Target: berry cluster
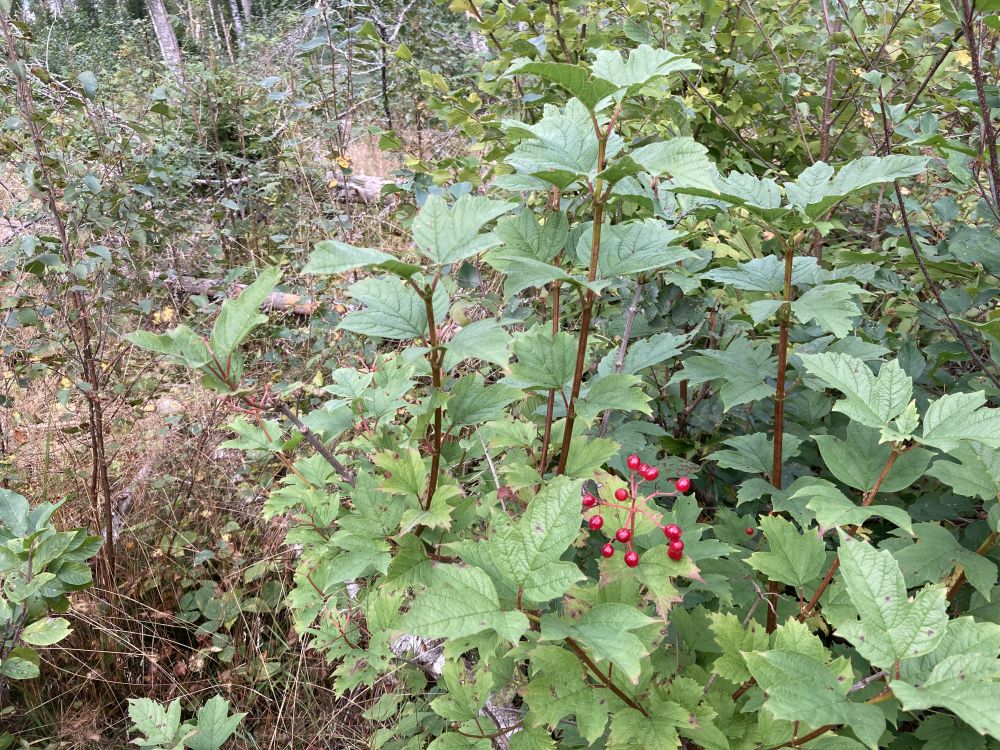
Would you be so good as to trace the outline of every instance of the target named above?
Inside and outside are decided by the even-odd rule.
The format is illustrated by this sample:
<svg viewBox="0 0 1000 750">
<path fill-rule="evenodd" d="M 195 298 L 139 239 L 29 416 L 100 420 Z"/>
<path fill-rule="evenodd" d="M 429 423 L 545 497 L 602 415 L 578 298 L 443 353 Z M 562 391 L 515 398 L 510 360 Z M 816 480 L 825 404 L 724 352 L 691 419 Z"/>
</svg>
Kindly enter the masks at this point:
<svg viewBox="0 0 1000 750">
<path fill-rule="evenodd" d="M 635 529 L 635 518 L 637 513 L 647 514 L 647 511 L 637 507 L 638 487 L 642 481 L 655 481 L 659 475 L 658 468 L 642 462 L 638 455 L 632 453 L 627 459 L 626 464 L 630 470 L 629 489 L 620 488 L 615 491 L 614 497 L 619 503 L 630 502 L 627 506 L 614 503 L 600 501 L 596 496 L 588 492 L 582 496 L 582 508 L 586 511 L 601 505 L 628 510 L 626 525 L 616 531 L 614 539 L 626 546 L 624 560 L 627 566 L 633 568 L 639 565 L 639 556 L 632 543 Z M 679 560 L 683 557 L 684 544 L 681 539 L 682 531 L 678 525 L 671 523 L 661 527 L 668 541 L 668 556 L 674 560 Z M 689 477 L 679 477 L 674 483 L 676 492 L 659 492 L 648 495 L 646 499 L 657 496 L 683 494 L 690 490 L 691 484 Z M 588 518 L 588 527 L 595 532 L 604 526 L 604 519 L 598 512 Z M 614 542 L 607 542 L 601 549 L 602 557 L 612 558 L 615 552 Z"/>
</svg>

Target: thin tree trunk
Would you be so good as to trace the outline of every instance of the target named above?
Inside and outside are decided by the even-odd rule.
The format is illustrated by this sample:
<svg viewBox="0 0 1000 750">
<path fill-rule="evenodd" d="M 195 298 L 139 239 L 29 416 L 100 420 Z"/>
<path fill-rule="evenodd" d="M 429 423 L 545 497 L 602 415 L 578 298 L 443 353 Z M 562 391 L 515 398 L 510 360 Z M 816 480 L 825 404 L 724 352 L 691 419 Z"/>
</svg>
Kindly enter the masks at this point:
<svg viewBox="0 0 1000 750">
<path fill-rule="evenodd" d="M 247 31 L 251 30 L 252 18 L 252 0 L 242 0 L 242 8 L 244 19 L 244 26 Z"/>
<path fill-rule="evenodd" d="M 164 0 L 146 0 L 149 13 L 165 65 L 173 75 L 180 75 L 182 71 L 182 57 L 177 38 L 166 10 Z"/>
<path fill-rule="evenodd" d="M 245 45 L 244 37 L 244 27 L 240 9 L 237 0 L 229 0 L 229 5 L 231 14 L 233 21 L 238 46 L 241 50 Z"/>
</svg>

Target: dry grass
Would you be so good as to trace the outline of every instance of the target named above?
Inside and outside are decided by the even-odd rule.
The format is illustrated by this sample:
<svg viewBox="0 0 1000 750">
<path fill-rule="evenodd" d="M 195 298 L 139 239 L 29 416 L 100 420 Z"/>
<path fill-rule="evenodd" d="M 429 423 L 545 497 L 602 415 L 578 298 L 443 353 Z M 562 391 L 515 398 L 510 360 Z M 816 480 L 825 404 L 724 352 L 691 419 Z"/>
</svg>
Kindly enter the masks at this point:
<svg viewBox="0 0 1000 750">
<path fill-rule="evenodd" d="M 116 586 L 112 591 L 99 586 L 72 596 L 70 617 L 75 630 L 69 639 L 42 652 L 44 679 L 18 684 L 14 694 L 15 714 L 5 720 L 28 736 L 58 742 L 60 747 L 84 750 L 127 746 L 127 699 L 143 697 L 194 705 L 217 693 L 251 715 L 243 723 L 247 739 L 232 744 L 233 748 L 362 748 L 370 729 L 360 715 L 372 700 L 364 695 L 340 697 L 331 692 L 328 666 L 297 639 L 283 607 L 238 611 L 232 623 L 218 630 L 234 648 L 231 660 L 220 660 L 220 642 L 184 615 L 186 596 L 201 586 L 211 586 L 217 596 L 243 603 L 260 596 L 265 585 L 279 585 L 279 601 L 290 586 L 295 559 L 283 543 L 283 522 L 263 523 L 260 519 L 260 489 L 273 481 L 274 467 L 249 477 L 239 452 L 220 449 L 230 416 L 217 396 L 192 383 L 163 383 L 146 405 L 107 404 L 117 417 L 109 422 L 108 442 L 116 447 L 112 465 L 116 502 L 129 495 L 117 546 Z M 55 398 L 61 384 L 51 376 L 34 382 L 30 389 L 7 389 L 20 437 L 8 458 L 22 488 L 36 488 L 49 499 L 67 498 L 57 520 L 60 527 L 96 527 L 80 474 L 88 465 L 86 434 L 79 426 L 84 413 L 79 395 L 64 406 Z M 245 571 L 258 562 L 270 567 L 263 578 L 247 579 Z M 194 560 L 211 549 L 216 557 L 196 567 Z"/>
</svg>

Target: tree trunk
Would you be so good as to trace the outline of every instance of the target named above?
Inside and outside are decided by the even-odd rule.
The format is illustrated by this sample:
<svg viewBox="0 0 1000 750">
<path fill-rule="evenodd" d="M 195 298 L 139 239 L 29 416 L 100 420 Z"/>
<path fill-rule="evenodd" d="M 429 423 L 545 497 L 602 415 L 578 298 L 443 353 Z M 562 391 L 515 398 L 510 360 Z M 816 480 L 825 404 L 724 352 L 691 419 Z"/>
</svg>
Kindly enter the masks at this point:
<svg viewBox="0 0 1000 750">
<path fill-rule="evenodd" d="M 241 50 L 244 46 L 244 29 L 240 9 L 237 0 L 229 0 L 230 12 L 233 20 L 234 28 L 238 46 Z"/>
<path fill-rule="evenodd" d="M 171 73 L 175 75 L 180 75 L 182 71 L 182 58 L 176 35 L 168 17 L 164 0 L 146 0 L 149 14 L 158 42 L 164 62 Z"/>
<path fill-rule="evenodd" d="M 244 25 L 247 30 L 251 30 L 252 4 L 252 0 L 242 0 L 242 9 L 244 17 Z"/>
</svg>

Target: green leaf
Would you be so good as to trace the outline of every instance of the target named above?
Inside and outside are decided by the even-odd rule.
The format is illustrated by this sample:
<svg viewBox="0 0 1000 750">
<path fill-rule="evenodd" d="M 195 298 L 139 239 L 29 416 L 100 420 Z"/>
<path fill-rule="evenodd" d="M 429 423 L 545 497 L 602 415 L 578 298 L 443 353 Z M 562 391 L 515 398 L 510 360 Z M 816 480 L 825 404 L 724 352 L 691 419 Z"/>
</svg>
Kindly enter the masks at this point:
<svg viewBox="0 0 1000 750">
<path fill-rule="evenodd" d="M 468 359 L 479 360 L 506 367 L 510 360 L 511 337 L 498 321 L 493 319 L 485 319 L 476 321 L 462 327 L 445 345 L 444 370 L 449 371 Z"/>
<path fill-rule="evenodd" d="M 826 560 L 825 546 L 821 538 L 812 531 L 800 532 L 793 523 L 778 516 L 763 516 L 760 520 L 759 524 L 768 543 L 769 551 L 753 553 L 747 561 L 749 565 L 769 578 L 797 587 L 801 587 L 818 577 L 822 573 Z"/>
<path fill-rule="evenodd" d="M 724 614 L 715 612 L 710 614 L 710 628 L 722 653 L 716 660 L 711 669 L 721 677 L 739 685 L 751 677 L 744 658 L 744 652 L 753 652 L 767 649 L 769 639 L 766 630 L 752 619 L 745 628 L 741 623 L 739 618 L 732 614 Z"/>
<path fill-rule="evenodd" d="M 676 703 L 658 700 L 653 700 L 649 706 L 647 716 L 631 708 L 626 708 L 615 713 L 612 719 L 608 742 L 606 746 L 607 750 L 634 750 L 639 747 L 648 750 L 676 750 L 680 745 L 677 728 L 689 726 L 695 718 L 685 709 Z"/>
<path fill-rule="evenodd" d="M 621 372 L 628 374 L 636 374 L 648 368 L 659 364 L 681 353 L 690 343 L 691 336 L 671 333 L 659 333 L 644 339 L 639 339 L 629 343 Z M 604 376 L 613 373 L 617 355 L 617 351 L 611 350 L 601 361 L 598 366 L 598 374 Z"/>
<path fill-rule="evenodd" d="M 505 640 L 516 642 L 528 627 L 528 619 L 519 611 L 505 612 L 501 609 L 494 584 L 485 573 L 477 568 L 454 565 L 437 565 L 431 569 L 427 590 L 415 598 L 410 610 L 404 619 L 404 626 L 407 632 L 430 638 L 459 638 L 478 635 L 484 630 L 492 630 Z"/>
<path fill-rule="evenodd" d="M 1000 495 L 1000 452 L 992 449 L 982 443 L 963 441 L 959 446 L 949 451 L 949 456 L 958 459 L 958 463 L 941 459 L 934 462 L 925 473 L 938 479 L 960 495 L 990 500 Z"/>
<path fill-rule="evenodd" d="M 649 405 L 650 397 L 642 390 L 642 379 L 637 376 L 620 373 L 613 373 L 588 382 L 588 389 L 577 404 L 578 412 L 584 420 L 588 420 L 607 410 L 613 410 L 651 414 Z"/>
<path fill-rule="evenodd" d="M 569 383 L 573 376 L 575 369 L 577 342 L 571 334 L 563 332 L 554 335 L 544 327 L 538 327 L 517 337 L 513 345 L 513 352 L 518 361 L 510 365 L 510 376 L 504 381 L 513 386 L 545 389 L 550 388 L 561 389 Z"/>
<path fill-rule="evenodd" d="M 576 278 L 559 267 L 533 258 L 507 255 L 500 253 L 494 253 L 489 259 L 489 263 L 505 274 L 504 289 L 504 299 L 508 300 L 527 288 L 538 287 L 543 287 L 554 281 L 561 281 L 569 283 L 576 283 Z"/>
<path fill-rule="evenodd" d="M 893 450 L 891 445 L 880 442 L 878 430 L 851 422 L 847 429 L 846 441 L 830 435 L 813 435 L 824 462 L 829 470 L 838 480 L 851 487 L 866 492 L 874 487 Z M 909 486 L 923 474 L 932 456 L 931 452 L 920 448 L 912 448 L 898 456 L 889 473 L 881 482 L 880 491 L 887 493 L 899 492 Z"/>
<path fill-rule="evenodd" d="M 29 513 L 29 504 L 26 498 L 8 489 L 0 488 L 0 528 L 5 528 L 15 537 L 21 537 L 26 535 L 28 527 Z"/>
<path fill-rule="evenodd" d="M 442 680 L 448 692 L 431 701 L 431 707 L 435 713 L 443 718 L 458 722 L 470 720 L 476 718 L 486 701 L 493 684 L 493 675 L 487 671 L 482 671 L 470 676 L 466 674 L 465 666 L 456 661 L 446 661 L 442 670 Z"/>
<path fill-rule="evenodd" d="M 160 336 L 147 331 L 138 331 L 125 335 L 126 340 L 139 347 L 157 353 L 167 355 L 171 361 L 177 364 L 181 364 L 193 369 L 198 369 L 212 361 L 208 348 L 204 340 L 188 327 L 184 325 L 180 325 Z"/>
<path fill-rule="evenodd" d="M 382 452 L 375 455 L 374 463 L 385 472 L 386 476 L 381 485 L 382 490 L 391 494 L 413 495 L 418 496 L 423 494 L 423 490 L 426 483 L 428 471 L 423 458 L 415 448 L 404 448 L 399 453 Z"/>
<path fill-rule="evenodd" d="M 823 162 L 817 162 L 804 170 L 796 181 L 786 185 L 786 195 L 790 204 L 805 211 L 810 216 L 817 217 L 844 196 L 867 187 L 921 174 L 926 168 L 929 158 L 904 155 L 892 155 L 885 157 L 865 156 L 848 163 L 834 176 L 834 168 Z"/>
<path fill-rule="evenodd" d="M 20 640 L 30 645 L 37 646 L 47 646 L 55 644 L 67 637 L 71 631 L 69 623 L 66 619 L 60 617 L 56 618 L 49 617 L 41 619 L 31 623 L 21 631 Z"/>
<path fill-rule="evenodd" d="M 632 275 L 648 271 L 697 257 L 687 248 L 668 246 L 682 235 L 655 218 L 613 224 L 602 224 L 598 262 L 598 277 L 603 278 Z M 589 224 L 580 235 L 576 247 L 577 260 L 584 266 L 589 266 L 593 234 L 593 225 Z"/>
<path fill-rule="evenodd" d="M 692 386 L 707 382 L 721 382 L 720 395 L 725 412 L 742 404 L 769 397 L 774 394 L 775 388 L 767 381 L 776 377 L 776 361 L 771 355 L 772 345 L 765 341 L 754 342 L 746 338 L 733 339 L 726 350 L 699 350 L 698 356 L 689 357 L 684 360 L 684 369 L 675 373 L 671 379 L 670 385 L 687 379 Z"/>
<path fill-rule="evenodd" d="M 806 506 L 815 513 L 821 536 L 832 527 L 862 526 L 873 516 L 882 517 L 913 535 L 912 519 L 905 510 L 893 506 L 881 505 L 871 505 L 864 507 L 848 499 L 834 486 L 821 480 L 814 480 L 790 494 L 789 502 L 797 500 L 807 500 Z"/>
<path fill-rule="evenodd" d="M 607 603 L 595 605 L 578 619 L 571 621 L 554 614 L 542 615 L 541 640 L 560 640 L 572 638 L 586 649 L 595 663 L 609 661 L 619 668 L 634 683 L 638 681 L 643 660 L 648 654 L 642 641 L 631 632 L 657 622 L 635 608 L 624 604 Z"/>
<path fill-rule="evenodd" d="M 766 219 L 773 220 L 788 212 L 781 204 L 781 192 L 776 182 L 769 178 L 759 178 L 753 175 L 733 171 L 724 177 L 720 175 L 716 175 L 717 192 L 721 193 L 720 198 L 728 202 L 733 202 Z"/>
<path fill-rule="evenodd" d="M 524 728 L 509 736 L 508 745 L 508 750 L 558 750 L 555 742 L 549 732 L 539 728 Z"/>
<path fill-rule="evenodd" d="M 564 189 L 581 177 L 596 177 L 598 162 L 598 142 L 589 111 L 579 100 L 571 99 L 562 110 L 547 104 L 542 119 L 535 124 L 507 123 L 510 135 L 524 135 L 529 137 L 521 142 L 505 160 L 520 173 L 533 175 Z M 612 160 L 625 145 L 621 137 L 613 133 L 609 139 L 605 152 L 606 159 Z"/>
<path fill-rule="evenodd" d="M 179 741 L 181 708 L 179 699 L 175 699 L 165 708 L 155 701 L 147 698 L 128 699 L 128 710 L 129 716 L 133 723 L 132 730 L 143 733 L 147 741 L 142 743 L 145 746 L 164 745 L 175 746 Z"/>
<path fill-rule="evenodd" d="M 197 711 L 197 732 L 185 741 L 185 745 L 192 750 L 218 750 L 232 735 L 241 721 L 248 714 L 240 713 L 229 716 L 229 710 L 230 706 L 229 701 L 219 696 L 213 696 Z"/>
<path fill-rule="evenodd" d="M 616 442 L 603 438 L 596 438 L 585 440 L 581 435 L 573 440 L 565 472 L 566 476 L 584 478 L 592 477 L 596 471 L 618 453 L 620 447 Z"/>
<path fill-rule="evenodd" d="M 222 308 L 213 328 L 210 339 L 211 350 L 225 367 L 227 360 L 254 327 L 267 321 L 267 316 L 259 312 L 260 307 L 270 294 L 281 275 L 276 267 L 272 267 L 262 271 L 258 278 L 235 299 L 228 299 L 223 302 Z"/>
<path fill-rule="evenodd" d="M 565 63 L 543 62 L 533 62 L 525 58 L 516 59 L 504 75 L 525 74 L 536 75 L 561 87 L 583 103 L 591 111 L 599 111 L 604 107 L 599 105 L 618 90 L 619 86 L 596 77 L 580 66 Z"/>
<path fill-rule="evenodd" d="M 875 428 L 882 428 L 902 412 L 912 397 L 912 379 L 906 375 L 897 360 L 884 363 L 876 377 L 862 360 L 850 355 L 826 352 L 812 355 L 800 354 L 807 371 L 827 385 L 843 392 L 846 398 L 838 401 L 833 408 L 864 425 Z"/>
<path fill-rule="evenodd" d="M 989 601 L 993 588 L 997 581 L 997 565 L 987 557 L 979 555 L 962 545 L 949 530 L 935 523 L 920 523 L 913 528 L 918 542 L 895 551 L 895 557 L 907 581 L 912 583 L 936 582 L 950 575 L 957 565 L 962 566 L 969 582 Z"/>
<path fill-rule="evenodd" d="M 879 739 L 884 731 L 885 718 L 878 706 L 852 702 L 846 697 L 851 682 L 822 662 L 805 655 L 788 651 L 772 650 L 745 655 L 750 671 L 767 694 L 765 706 L 776 718 L 805 724 L 799 731 L 805 733 L 806 726 L 815 728 L 829 724 L 846 724 L 869 748 L 877 748 Z"/>
<path fill-rule="evenodd" d="M 689 59 L 661 49 L 656 49 L 646 44 L 642 44 L 628 52 L 624 59 L 619 51 L 602 49 L 595 50 L 595 60 L 591 67 L 593 74 L 600 79 L 613 83 L 617 88 L 628 88 L 644 84 L 655 77 L 664 76 L 676 71 L 697 70 L 701 67 Z"/>
<path fill-rule="evenodd" d="M 930 403 L 924 416 L 922 433 L 918 440 L 923 443 L 947 452 L 953 451 L 961 445 L 963 441 L 976 441 L 994 449 L 1000 449 L 1000 408 L 983 408 L 987 398 L 983 392 L 948 394 Z"/>
<path fill-rule="evenodd" d="M 948 251 L 957 259 L 966 263 L 979 263 L 990 273 L 996 275 L 1000 274 L 1000 238 L 995 229 L 987 227 L 979 227 L 961 226 L 948 240 Z"/>
<path fill-rule="evenodd" d="M 605 731 L 608 712 L 608 702 L 600 690 L 595 690 L 587 678 L 585 668 L 575 655 L 564 648 L 542 645 L 532 649 L 529 667 L 532 671 L 530 680 L 522 692 L 529 711 L 526 720 L 531 724 L 546 724 L 555 728 L 565 716 L 574 715 L 580 735 L 593 744 Z"/>
<path fill-rule="evenodd" d="M 801 322 L 806 323 L 814 320 L 821 329 L 832 333 L 839 338 L 847 336 L 853 328 L 853 319 L 863 314 L 861 308 L 853 298 L 862 292 L 861 288 L 854 284 L 846 283 L 835 283 L 817 286 L 810 289 L 791 304 L 792 311 Z"/>
<path fill-rule="evenodd" d="M 261 424 L 251 423 L 240 415 L 227 426 L 240 437 L 226 441 L 219 447 L 241 450 L 261 450 L 275 453 L 281 451 L 284 443 L 280 426 L 275 420 L 262 420 Z"/>
<path fill-rule="evenodd" d="M 715 194 L 719 191 L 714 178 L 715 168 L 708 156 L 707 148 L 696 142 L 691 137 L 677 137 L 669 140 L 642 146 L 632 151 L 629 156 L 635 162 L 651 173 L 660 176 L 665 175 L 672 179 L 672 186 L 698 188 Z"/>
<path fill-rule="evenodd" d="M 441 196 L 430 195 L 413 221 L 412 232 L 414 243 L 425 256 L 437 265 L 453 264 L 501 243 L 501 239 L 493 233 L 480 233 L 483 226 L 515 208 L 517 204 L 494 200 L 480 196 L 464 195 L 450 207 Z"/>
<path fill-rule="evenodd" d="M 366 268 L 377 267 L 395 260 L 393 256 L 378 250 L 353 246 L 336 240 L 325 240 L 317 243 L 302 272 L 306 274 L 331 275 L 338 274 L 359 268 Z"/>
<path fill-rule="evenodd" d="M 840 571 L 848 594 L 858 613 L 858 620 L 841 624 L 837 632 L 851 642 L 862 656 L 879 668 L 892 669 L 897 661 L 922 655 L 933 650 L 944 635 L 948 621 L 944 587 L 929 587 L 922 590 L 909 602 L 902 572 L 892 554 L 886 550 L 879 551 L 867 543 L 848 536 L 840 531 Z"/>
<path fill-rule="evenodd" d="M 538 216 L 530 210 L 521 210 L 516 217 L 506 217 L 497 222 L 495 233 L 504 244 L 503 254 L 529 258 L 548 264 L 564 249 L 568 235 L 568 219 L 565 212 L 547 212 L 541 215 L 541 222 Z M 504 270 L 501 265 L 497 265 L 498 270 Z"/>
<path fill-rule="evenodd" d="M 516 588 L 522 590 L 525 601 L 541 604 L 563 595 L 570 587 L 584 577 L 575 563 L 559 559 L 577 537 L 580 527 L 580 482 L 559 477 L 545 485 L 544 489 L 530 501 L 524 514 L 517 523 L 502 520 L 496 525 L 493 538 L 478 545 L 486 545 L 487 552 L 498 572 Z"/>
<path fill-rule="evenodd" d="M 773 440 L 765 433 L 755 433 L 750 435 L 740 435 L 723 441 L 724 445 L 730 446 L 735 450 L 718 450 L 708 455 L 705 460 L 715 460 L 720 468 L 731 469 L 753 474 L 761 474 L 769 476 L 773 469 Z M 782 443 L 782 459 L 783 463 L 796 456 L 802 441 L 791 433 L 784 433 Z"/>
<path fill-rule="evenodd" d="M 995 679 L 998 675 L 996 657 L 968 656 L 954 656 L 946 659 L 936 666 L 926 682 L 918 687 L 900 680 L 893 680 L 888 684 L 906 711 L 920 711 L 939 706 L 951 711 L 981 734 L 1000 739 L 1000 713 L 996 710 L 1000 703 L 1000 682 Z"/>
<path fill-rule="evenodd" d="M 424 299 L 400 279 L 389 277 L 385 278 L 368 278 L 355 283 L 350 289 L 351 296 L 367 307 L 363 311 L 349 313 L 341 322 L 339 328 L 361 334 L 389 339 L 408 340 L 428 336 L 428 327 Z M 435 322 L 443 321 L 447 315 L 449 303 L 448 295 L 442 284 L 438 284 L 433 297 Z"/>
<path fill-rule="evenodd" d="M 471 426 L 499 417 L 507 406 L 522 395 L 521 391 L 501 384 L 485 385 L 482 377 L 477 374 L 461 377 L 450 390 L 447 405 L 448 426 Z"/>
<path fill-rule="evenodd" d="M 456 732 L 445 732 L 432 741 L 427 747 L 427 750 L 489 750 L 492 746 L 489 739 L 477 739 L 465 736 Z"/>
<path fill-rule="evenodd" d="M 993 622 L 975 620 L 968 615 L 950 620 L 945 634 L 935 649 L 922 657 L 903 661 L 900 666 L 900 678 L 909 684 L 920 685 L 928 680 L 936 667 L 946 660 L 960 657 L 979 656 L 994 660 L 1000 657 L 1000 625 Z M 971 672 L 969 676 L 975 676 L 975 672 Z"/>
<path fill-rule="evenodd" d="M 20 647 L 11 650 L 4 659 L 0 660 L 0 675 L 19 680 L 36 679 L 40 673 L 39 666 L 40 660 L 38 654 L 30 648 Z"/>
<path fill-rule="evenodd" d="M 99 84 L 95 75 L 92 71 L 84 71 L 79 74 L 77 78 L 83 89 L 85 96 L 89 99 L 95 99 L 98 85 Z"/>
</svg>

